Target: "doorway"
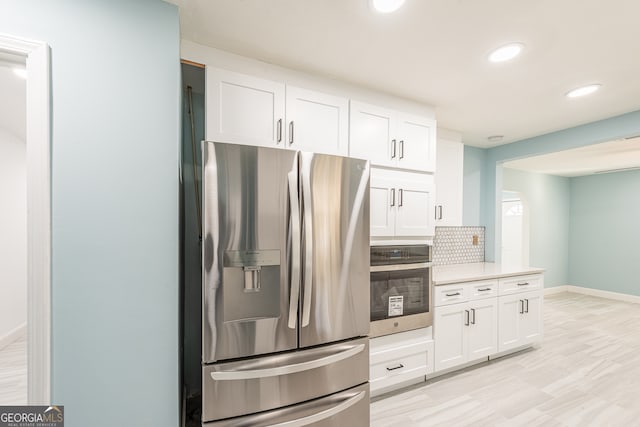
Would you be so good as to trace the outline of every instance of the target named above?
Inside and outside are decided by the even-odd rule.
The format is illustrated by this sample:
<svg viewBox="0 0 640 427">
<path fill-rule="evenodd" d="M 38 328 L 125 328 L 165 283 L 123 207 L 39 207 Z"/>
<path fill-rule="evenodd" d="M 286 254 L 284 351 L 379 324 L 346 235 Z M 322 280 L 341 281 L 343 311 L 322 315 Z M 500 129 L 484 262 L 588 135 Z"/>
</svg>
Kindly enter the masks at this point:
<svg viewBox="0 0 640 427">
<path fill-rule="evenodd" d="M 14 146 L 14 152 L 9 163 L 11 168 L 21 170 L 18 166 L 23 158 L 24 184 L 6 185 L 6 189 L 27 188 L 22 192 L 26 205 L 26 214 L 19 210 L 12 212 L 24 221 L 23 233 L 12 239 L 16 253 L 26 254 L 26 260 L 22 259 L 26 265 L 16 269 L 16 277 L 26 277 L 26 327 L 17 319 L 18 325 L 9 330 L 7 341 L 16 342 L 16 336 L 24 338 L 26 328 L 26 394 L 24 387 L 24 374 L 18 382 L 19 392 L 14 403 L 41 405 L 50 404 L 51 390 L 51 168 L 50 148 L 51 144 L 50 49 L 46 43 L 0 34 L 0 58 L 5 62 L 12 62 L 17 66 L 22 66 L 25 79 L 25 106 L 20 108 L 25 119 L 24 125 L 25 133 L 23 148 L 18 149 Z M 24 251 L 17 248 L 19 240 L 25 244 Z M 16 198 L 14 206 L 24 206 Z M 24 295 L 21 290 L 14 293 Z M 3 284 L 10 279 L 3 279 Z M 13 103 L 11 109 L 17 108 Z"/>
<path fill-rule="evenodd" d="M 502 232 L 501 261 L 503 265 L 510 266 L 527 266 L 529 261 L 528 240 L 528 223 L 527 206 L 520 192 L 507 191 L 503 191 L 502 196 Z"/>
<path fill-rule="evenodd" d="M 0 52 L 0 141 L 0 198 L 2 205 L 0 212 L 0 281 L 0 405 L 23 405 L 27 403 L 27 230 L 26 145 L 26 57 L 5 52 Z"/>
</svg>

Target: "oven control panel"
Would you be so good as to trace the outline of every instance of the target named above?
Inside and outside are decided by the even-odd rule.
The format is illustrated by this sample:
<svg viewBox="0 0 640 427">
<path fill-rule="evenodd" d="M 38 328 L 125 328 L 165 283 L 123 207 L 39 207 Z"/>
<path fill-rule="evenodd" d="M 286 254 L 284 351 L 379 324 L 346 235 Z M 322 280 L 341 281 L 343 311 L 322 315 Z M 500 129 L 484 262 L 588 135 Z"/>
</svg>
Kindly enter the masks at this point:
<svg viewBox="0 0 640 427">
<path fill-rule="evenodd" d="M 431 246 L 427 245 L 403 245 L 401 246 L 372 246 L 370 250 L 370 260 L 372 266 L 398 264 L 409 264 L 427 262 L 431 262 Z"/>
</svg>

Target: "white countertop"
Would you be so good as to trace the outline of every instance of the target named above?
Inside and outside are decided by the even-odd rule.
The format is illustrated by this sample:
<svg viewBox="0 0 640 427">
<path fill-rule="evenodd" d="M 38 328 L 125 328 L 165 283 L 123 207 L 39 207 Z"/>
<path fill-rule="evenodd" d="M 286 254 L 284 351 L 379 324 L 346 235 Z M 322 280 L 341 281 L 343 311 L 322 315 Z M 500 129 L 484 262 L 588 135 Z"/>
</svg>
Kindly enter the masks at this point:
<svg viewBox="0 0 640 427">
<path fill-rule="evenodd" d="M 524 266 L 504 265 L 493 263 L 470 263 L 466 264 L 439 265 L 432 268 L 432 283 L 435 285 L 441 285 L 471 281 L 490 279 L 540 273 L 544 272 L 543 268 Z"/>
</svg>

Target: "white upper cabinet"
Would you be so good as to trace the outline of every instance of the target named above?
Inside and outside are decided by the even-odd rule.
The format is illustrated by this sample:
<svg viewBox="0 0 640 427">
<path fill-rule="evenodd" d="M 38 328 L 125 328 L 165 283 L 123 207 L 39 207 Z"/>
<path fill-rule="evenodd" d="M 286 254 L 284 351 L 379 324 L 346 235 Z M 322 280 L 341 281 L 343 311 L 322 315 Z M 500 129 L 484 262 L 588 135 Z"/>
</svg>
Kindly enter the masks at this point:
<svg viewBox="0 0 640 427">
<path fill-rule="evenodd" d="M 355 101 L 351 101 L 350 116 L 350 140 L 349 153 L 351 157 L 361 158 L 370 160 L 373 165 L 396 167 L 397 159 L 396 161 L 397 154 L 392 153 L 392 140 L 395 130 L 394 111 L 375 106 L 369 105 Z"/>
<path fill-rule="evenodd" d="M 436 203 L 434 215 L 436 226 L 462 226 L 463 200 L 463 165 L 464 147 L 462 142 L 438 138 L 437 145 L 437 157 L 435 178 L 437 191 L 436 196 Z"/>
<path fill-rule="evenodd" d="M 207 67 L 207 106 L 206 139 L 215 141 L 272 147 L 288 148 L 336 155 L 348 155 L 349 102 L 347 98 L 342 98 L 229 71 Z"/>
<path fill-rule="evenodd" d="M 372 168 L 370 182 L 370 226 L 371 236 L 378 237 L 426 237 L 435 235 L 432 217 L 429 212 L 433 212 L 434 200 L 434 190 L 433 179 L 432 175 L 402 171 Z"/>
<path fill-rule="evenodd" d="M 436 129 L 435 121 L 422 117 L 402 113 L 398 113 L 397 117 L 398 157 L 398 167 L 417 170 L 432 172 L 436 170 Z"/>
<path fill-rule="evenodd" d="M 286 143 L 289 148 L 328 154 L 348 156 L 348 123 L 349 117 L 348 110 L 349 106 L 348 99 L 287 85 L 286 90 L 286 115 L 287 121 L 286 136 Z"/>
<path fill-rule="evenodd" d="M 435 141 L 435 120 L 423 117 L 412 115 L 352 100 L 350 111 L 350 133 L 349 156 L 368 159 L 375 165 L 408 169 L 420 171 L 431 172 L 435 171 L 436 152 Z"/>
<path fill-rule="evenodd" d="M 404 237 L 413 236 L 433 236 L 435 230 L 431 215 L 434 209 L 435 191 L 433 177 L 430 175 L 405 172 L 400 172 L 397 183 L 397 215 L 395 235 Z"/>
<path fill-rule="evenodd" d="M 370 230 L 371 236 L 395 236 L 395 225 L 397 208 L 395 200 L 396 196 L 396 181 L 390 171 L 372 168 L 370 175 Z"/>
<path fill-rule="evenodd" d="M 206 139 L 215 141 L 272 147 L 284 146 L 285 92 L 285 84 L 275 82 L 224 70 L 208 67 L 206 71 Z"/>
</svg>

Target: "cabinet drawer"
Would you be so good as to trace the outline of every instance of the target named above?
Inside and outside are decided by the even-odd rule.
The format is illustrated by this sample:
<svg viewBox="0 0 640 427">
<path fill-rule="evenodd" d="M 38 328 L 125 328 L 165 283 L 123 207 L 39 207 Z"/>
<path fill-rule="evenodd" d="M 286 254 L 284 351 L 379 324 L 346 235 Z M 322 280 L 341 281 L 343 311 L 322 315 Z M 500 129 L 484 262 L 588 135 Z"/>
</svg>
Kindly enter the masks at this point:
<svg viewBox="0 0 640 427">
<path fill-rule="evenodd" d="M 466 302 L 469 298 L 469 283 L 457 283 L 457 284 L 434 286 L 434 306 L 440 306 L 453 304 L 462 302 Z"/>
<path fill-rule="evenodd" d="M 423 378 L 428 372 L 428 341 L 370 354 L 370 382 L 372 391 L 391 386 L 395 384 L 402 383 L 417 378 Z"/>
<path fill-rule="evenodd" d="M 498 279 L 494 280 L 490 280 L 478 282 L 469 282 L 467 286 L 468 286 L 468 298 L 470 301 L 492 297 L 496 297 L 498 294 Z"/>
<path fill-rule="evenodd" d="M 501 279 L 499 279 L 499 295 L 508 295 L 516 293 L 538 290 L 543 288 L 543 276 L 539 274 L 531 275 L 517 276 Z"/>
</svg>

